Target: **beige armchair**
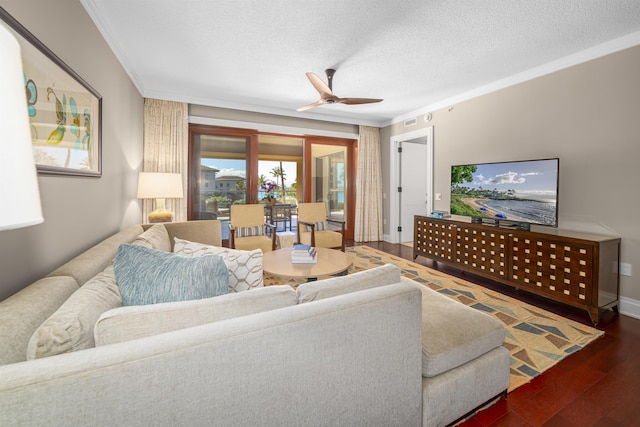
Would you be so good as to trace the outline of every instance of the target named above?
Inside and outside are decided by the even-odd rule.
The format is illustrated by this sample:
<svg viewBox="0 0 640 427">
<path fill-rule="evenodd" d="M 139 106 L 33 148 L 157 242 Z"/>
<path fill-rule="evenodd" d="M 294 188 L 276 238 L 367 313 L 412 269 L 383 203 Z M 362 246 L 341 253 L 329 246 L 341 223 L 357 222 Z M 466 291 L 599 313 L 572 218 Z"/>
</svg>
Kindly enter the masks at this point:
<svg viewBox="0 0 640 427">
<path fill-rule="evenodd" d="M 231 205 L 230 210 L 230 223 L 229 221 L 230 233 L 229 244 L 231 248 L 242 250 L 251 250 L 259 248 L 265 253 L 276 249 L 276 229 L 274 225 L 265 222 L 264 217 L 264 208 L 262 204 L 249 204 L 247 205 Z M 267 234 L 267 229 L 270 229 L 270 238 Z"/>
<path fill-rule="evenodd" d="M 298 206 L 298 241 L 302 244 L 306 244 L 311 246 L 338 249 L 345 251 L 345 243 L 344 239 L 345 227 L 344 221 L 332 220 L 327 217 L 325 204 L 321 202 L 315 203 L 300 203 Z M 341 227 L 340 231 L 328 230 L 329 223 L 337 224 Z"/>
</svg>

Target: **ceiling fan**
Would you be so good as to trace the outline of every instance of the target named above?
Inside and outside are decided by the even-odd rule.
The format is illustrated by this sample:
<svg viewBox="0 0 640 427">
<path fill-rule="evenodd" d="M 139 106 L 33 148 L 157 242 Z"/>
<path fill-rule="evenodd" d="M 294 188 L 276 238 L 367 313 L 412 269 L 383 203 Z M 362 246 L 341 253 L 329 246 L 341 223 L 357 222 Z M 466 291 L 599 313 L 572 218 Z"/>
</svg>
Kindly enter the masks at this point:
<svg viewBox="0 0 640 427">
<path fill-rule="evenodd" d="M 311 72 L 307 72 L 306 75 L 314 87 L 320 94 L 320 98 L 317 102 L 298 108 L 297 111 L 304 111 L 326 104 L 330 104 L 339 103 L 349 105 L 375 103 L 383 101 L 383 99 L 359 98 L 341 98 L 333 94 L 332 89 L 332 83 L 333 77 L 336 71 L 335 69 L 326 69 L 325 71 L 328 80 L 328 84 L 321 80 L 318 76 Z"/>
</svg>

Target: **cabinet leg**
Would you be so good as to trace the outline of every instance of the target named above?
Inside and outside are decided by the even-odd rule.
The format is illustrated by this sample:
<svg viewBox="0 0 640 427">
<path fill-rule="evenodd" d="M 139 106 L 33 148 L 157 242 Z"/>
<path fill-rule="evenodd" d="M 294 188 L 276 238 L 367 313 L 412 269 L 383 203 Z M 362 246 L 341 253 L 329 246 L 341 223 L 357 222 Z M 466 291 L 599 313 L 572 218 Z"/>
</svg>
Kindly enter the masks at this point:
<svg viewBox="0 0 640 427">
<path fill-rule="evenodd" d="M 599 317 L 600 313 L 598 308 L 594 309 L 589 309 L 588 312 L 591 320 L 594 326 L 597 326 L 599 322 Z"/>
</svg>

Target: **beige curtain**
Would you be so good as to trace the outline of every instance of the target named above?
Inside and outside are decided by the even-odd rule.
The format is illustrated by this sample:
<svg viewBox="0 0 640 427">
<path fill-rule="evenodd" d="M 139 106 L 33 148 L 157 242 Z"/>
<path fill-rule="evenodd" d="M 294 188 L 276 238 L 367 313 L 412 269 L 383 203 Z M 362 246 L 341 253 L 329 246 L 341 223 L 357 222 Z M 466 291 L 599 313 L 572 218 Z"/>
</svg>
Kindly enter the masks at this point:
<svg viewBox="0 0 640 427">
<path fill-rule="evenodd" d="M 356 182 L 357 195 L 356 200 L 356 215 L 354 233 L 354 240 L 358 242 L 381 241 L 383 236 L 382 176 L 380 149 L 380 133 L 378 128 L 361 126 L 359 130 L 358 153 L 358 162 Z"/>
<path fill-rule="evenodd" d="M 184 103 L 153 99 L 145 99 L 144 106 L 144 151 L 143 172 L 157 172 L 182 173 L 184 199 L 166 199 L 166 208 L 174 214 L 174 221 L 187 221 L 187 189 L 188 167 L 188 105 Z M 143 200 L 143 218 L 145 222 L 149 213 L 154 210 L 154 200 Z"/>
</svg>

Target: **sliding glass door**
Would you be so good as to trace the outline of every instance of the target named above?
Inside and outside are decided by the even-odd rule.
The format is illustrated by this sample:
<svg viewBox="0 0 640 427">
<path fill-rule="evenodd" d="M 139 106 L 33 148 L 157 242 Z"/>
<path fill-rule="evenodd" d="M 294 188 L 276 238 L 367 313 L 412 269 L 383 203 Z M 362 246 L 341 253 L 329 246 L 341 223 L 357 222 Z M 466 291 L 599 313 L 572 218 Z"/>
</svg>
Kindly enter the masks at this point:
<svg viewBox="0 0 640 427">
<path fill-rule="evenodd" d="M 305 165 L 307 166 L 305 176 L 305 201 L 312 202 L 324 202 L 328 217 L 332 219 L 346 221 L 346 238 L 353 238 L 353 224 L 355 216 L 355 141 L 343 139 L 314 137 L 305 137 Z"/>
<path fill-rule="evenodd" d="M 353 238 L 353 225 L 355 217 L 355 184 L 356 140 L 311 136 L 297 136 L 261 133 L 256 130 L 227 128 L 202 125 L 190 125 L 189 173 L 189 219 L 212 219 L 229 220 L 230 205 L 244 203 L 262 203 L 267 188 L 271 189 L 275 198 L 281 203 L 295 205 L 301 202 L 321 201 L 326 204 L 328 218 L 346 221 L 346 238 Z"/>
<path fill-rule="evenodd" d="M 262 184 L 274 186 L 273 195 L 280 203 L 295 205 L 302 199 L 301 188 L 298 184 L 302 179 L 303 145 L 303 138 L 285 135 L 273 135 L 259 134 L 258 139 L 258 199 L 262 200 L 265 195 L 265 189 L 270 188 Z"/>
</svg>

